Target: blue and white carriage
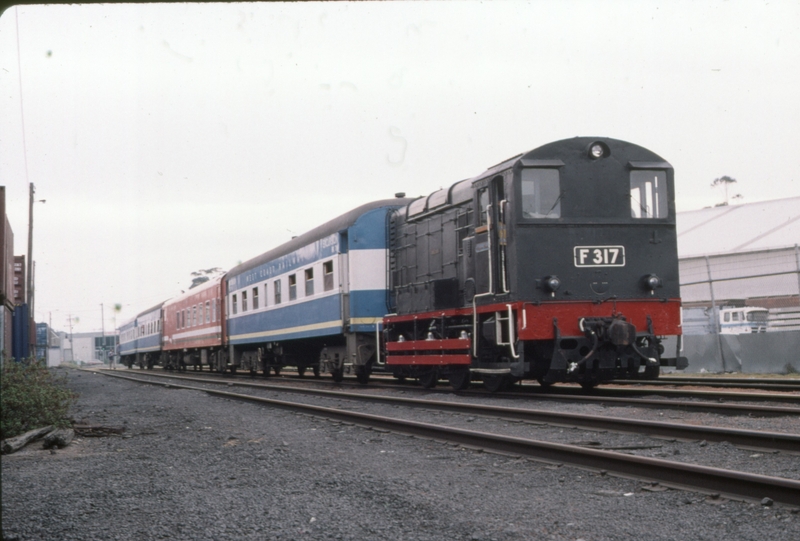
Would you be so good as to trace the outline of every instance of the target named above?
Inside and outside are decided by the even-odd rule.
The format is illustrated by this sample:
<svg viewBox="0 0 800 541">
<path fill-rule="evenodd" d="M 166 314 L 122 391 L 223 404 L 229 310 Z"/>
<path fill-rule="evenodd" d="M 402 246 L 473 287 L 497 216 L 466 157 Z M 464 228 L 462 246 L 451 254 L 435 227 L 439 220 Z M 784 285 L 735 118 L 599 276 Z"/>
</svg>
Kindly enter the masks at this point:
<svg viewBox="0 0 800 541">
<path fill-rule="evenodd" d="M 135 317 L 122 324 L 119 328 L 119 349 L 120 363 L 131 368 L 136 360 L 136 348 L 137 344 L 136 329 L 136 319 Z"/>
<path fill-rule="evenodd" d="M 301 376 L 309 367 L 317 374 L 328 371 L 338 381 L 346 371 L 354 371 L 361 381 L 366 381 L 373 365 L 378 362 L 377 338 L 383 316 L 389 311 L 387 282 L 388 214 L 410 201 L 397 198 L 365 204 L 274 249 L 231 269 L 226 276 L 226 319 L 229 348 L 228 364 L 232 369 L 263 370 L 266 376 L 271 368 L 277 374 L 283 366 L 296 366 Z"/>
<path fill-rule="evenodd" d="M 160 361 L 161 352 L 162 316 L 162 302 L 155 306 L 142 312 L 119 328 L 120 334 L 120 362 L 131 368 L 135 363 L 141 368 L 151 368 Z"/>
</svg>

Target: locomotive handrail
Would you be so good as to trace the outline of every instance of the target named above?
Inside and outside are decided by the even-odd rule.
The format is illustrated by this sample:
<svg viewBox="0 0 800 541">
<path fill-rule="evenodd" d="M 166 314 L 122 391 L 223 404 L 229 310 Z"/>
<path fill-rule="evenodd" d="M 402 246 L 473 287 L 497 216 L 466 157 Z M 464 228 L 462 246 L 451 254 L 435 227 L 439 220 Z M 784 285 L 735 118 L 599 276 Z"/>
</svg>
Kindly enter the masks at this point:
<svg viewBox="0 0 800 541">
<path fill-rule="evenodd" d="M 479 294 L 474 295 L 472 300 L 473 310 L 473 355 L 476 359 L 478 357 L 477 346 L 478 342 L 477 325 L 477 312 L 476 299 L 479 297 L 494 296 L 494 289 L 492 269 L 492 233 L 491 204 L 487 204 L 486 208 L 487 220 L 488 257 L 489 277 L 489 291 Z"/>
<path fill-rule="evenodd" d="M 498 258 L 500 263 L 500 271 L 503 293 L 510 293 L 507 282 L 507 276 L 504 253 L 501 247 L 498 254 Z M 505 199 L 499 202 L 501 215 L 505 217 L 506 222 L 504 224 L 507 228 L 507 216 L 506 207 L 509 201 Z M 507 232 L 504 230 L 502 236 L 506 236 Z M 499 242 L 500 246 L 504 246 L 504 242 Z M 490 267 L 491 265 L 491 252 L 490 254 Z M 502 241 L 506 239 L 499 239 Z"/>
<path fill-rule="evenodd" d="M 511 304 L 507 304 L 508 311 L 509 341 L 509 345 L 512 357 L 518 360 L 520 356 L 516 353 L 514 345 L 515 340 L 514 331 L 514 325 L 513 312 Z"/>
</svg>

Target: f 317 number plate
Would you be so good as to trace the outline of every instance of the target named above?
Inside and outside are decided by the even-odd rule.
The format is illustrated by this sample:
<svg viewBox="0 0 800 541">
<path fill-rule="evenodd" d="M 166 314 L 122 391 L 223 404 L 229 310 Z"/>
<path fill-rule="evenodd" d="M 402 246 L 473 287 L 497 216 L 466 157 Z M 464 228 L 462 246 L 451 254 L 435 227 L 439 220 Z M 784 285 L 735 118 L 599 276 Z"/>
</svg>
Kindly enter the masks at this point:
<svg viewBox="0 0 800 541">
<path fill-rule="evenodd" d="M 625 266 L 625 251 L 624 246 L 576 246 L 574 249 L 574 263 L 576 267 L 621 267 Z"/>
</svg>

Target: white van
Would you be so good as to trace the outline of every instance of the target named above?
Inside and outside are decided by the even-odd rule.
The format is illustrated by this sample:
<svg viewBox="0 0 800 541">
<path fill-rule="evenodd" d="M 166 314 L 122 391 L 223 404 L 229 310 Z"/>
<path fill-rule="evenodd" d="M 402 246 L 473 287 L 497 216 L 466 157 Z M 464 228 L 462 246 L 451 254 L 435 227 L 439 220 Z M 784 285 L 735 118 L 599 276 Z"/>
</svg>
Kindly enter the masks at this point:
<svg viewBox="0 0 800 541">
<path fill-rule="evenodd" d="M 726 308 L 720 309 L 720 324 L 721 334 L 763 333 L 767 331 L 768 309 L 759 307 L 738 307 L 736 308 Z"/>
</svg>

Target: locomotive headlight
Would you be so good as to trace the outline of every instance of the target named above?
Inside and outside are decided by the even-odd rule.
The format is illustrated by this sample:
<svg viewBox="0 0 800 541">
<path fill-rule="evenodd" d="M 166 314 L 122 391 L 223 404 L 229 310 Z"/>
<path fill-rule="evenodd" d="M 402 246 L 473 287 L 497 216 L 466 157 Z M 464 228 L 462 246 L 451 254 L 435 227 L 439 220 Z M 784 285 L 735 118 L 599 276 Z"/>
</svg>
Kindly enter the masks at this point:
<svg viewBox="0 0 800 541">
<path fill-rule="evenodd" d="M 595 141 L 590 144 L 586 150 L 589 158 L 594 159 L 607 158 L 611 154 L 608 146 L 604 143 L 599 141 Z"/>
<path fill-rule="evenodd" d="M 657 275 L 653 274 L 643 276 L 643 282 L 646 288 L 650 290 L 652 294 L 654 290 L 662 285 L 662 281 Z"/>
<path fill-rule="evenodd" d="M 561 285 L 560 280 L 557 276 L 550 276 L 545 279 L 544 283 L 546 287 L 551 293 L 555 293 Z"/>
</svg>

